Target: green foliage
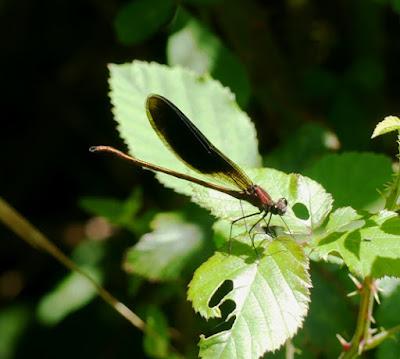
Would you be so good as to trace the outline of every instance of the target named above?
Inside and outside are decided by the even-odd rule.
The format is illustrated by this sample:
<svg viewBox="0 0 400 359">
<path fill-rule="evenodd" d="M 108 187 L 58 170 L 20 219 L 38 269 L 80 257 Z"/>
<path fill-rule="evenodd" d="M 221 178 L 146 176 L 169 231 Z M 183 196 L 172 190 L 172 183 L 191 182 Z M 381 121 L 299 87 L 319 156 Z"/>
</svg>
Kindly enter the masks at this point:
<svg viewBox="0 0 400 359">
<path fill-rule="evenodd" d="M 178 216 L 171 213 L 158 214 L 151 224 L 153 231 L 144 235 L 135 246 L 128 250 L 125 258 L 124 265 L 125 270 L 142 276 L 150 280 L 155 280 L 159 281 L 172 280 L 179 278 L 182 269 L 192 257 L 202 243 L 203 234 L 198 226 L 184 221 Z"/>
<path fill-rule="evenodd" d="M 168 64 L 172 66 L 180 65 L 194 71 L 200 75 L 208 73 L 214 78 L 220 81 L 224 85 L 229 87 L 236 96 L 238 104 L 242 107 L 246 107 L 248 101 L 250 96 L 250 84 L 245 68 L 227 47 L 199 21 L 181 9 L 175 21 L 176 31 L 170 35 L 167 44 L 167 50 Z"/>
<path fill-rule="evenodd" d="M 343 213 L 338 214 L 339 220 L 332 219 L 331 223 L 335 222 L 336 230 L 332 224 L 327 235 L 318 240 L 318 244 L 315 250 L 319 255 L 325 258 L 331 253 L 338 253 L 349 268 L 352 273 L 363 278 L 367 276 L 371 276 L 375 278 L 380 278 L 386 275 L 400 277 L 400 249 L 398 243 L 398 239 L 400 235 L 400 219 L 395 213 L 384 211 L 372 216 L 364 216 L 362 221 L 354 228 L 343 230 L 350 220 L 356 220 L 360 218 L 356 213 L 349 209 L 340 209 L 340 212 L 349 212 L 347 216 L 342 216 Z"/>
<path fill-rule="evenodd" d="M 170 0 L 136 0 L 127 3 L 120 9 L 115 20 L 115 27 L 118 38 L 120 42 L 126 45 L 131 45 L 139 43 L 151 36 L 164 25 L 173 16 L 175 9 L 174 1 Z"/>
<path fill-rule="evenodd" d="M 147 330 L 145 334 L 143 345 L 146 353 L 150 358 L 166 358 L 168 354 L 169 348 L 169 342 L 168 325 L 167 320 L 165 316 L 161 310 L 155 306 L 148 306 L 146 309 L 146 322 Z"/>
<path fill-rule="evenodd" d="M 58 323 L 71 313 L 73 313 L 87 304 L 96 297 L 97 291 L 87 279 L 82 277 L 80 274 L 74 272 L 69 274 L 64 278 L 46 295 L 40 300 L 37 310 L 37 316 L 41 322 L 47 325 L 54 325 Z M 95 279 L 97 283 L 101 284 L 102 280 L 100 270 L 89 267 L 82 267 L 91 277 Z"/>
<path fill-rule="evenodd" d="M 328 153 L 331 149 L 335 149 L 338 145 L 335 135 L 320 125 L 312 123 L 309 123 L 304 125 L 295 132 L 287 137 L 282 144 L 268 154 L 264 158 L 264 163 L 269 167 L 275 168 L 284 171 L 301 172 L 322 156 Z"/>
<path fill-rule="evenodd" d="M 322 150 L 327 152 L 326 132 L 312 125 L 286 146 L 282 153 L 289 153 L 290 145 L 298 147 L 299 168 L 309 166 L 306 173 L 319 182 L 296 174 L 288 175 L 273 169 L 251 169 L 259 164 L 254 128 L 249 120 L 232 101 L 232 95 L 209 77 L 201 77 L 180 68 L 167 68 L 159 65 L 136 62 L 130 65 L 111 66 L 111 96 L 120 133 L 127 143 L 131 154 L 141 159 L 202 178 L 201 175 L 189 169 L 168 151 L 151 128 L 146 118 L 143 104 L 148 93 L 159 93 L 168 97 L 226 154 L 244 167 L 252 180 L 267 190 L 273 199 L 286 197 L 290 205 L 283 219 L 273 215 L 270 223 L 277 231 L 278 237 L 270 243 L 265 233 L 258 231 L 255 237 L 256 251 L 250 244 L 248 228 L 258 220 L 257 216 L 238 222 L 234 227 L 231 253 L 218 238 L 219 250 L 197 269 L 189 287 L 188 297 L 192 301 L 194 309 L 207 319 L 221 317 L 221 307 L 232 301 L 235 307 L 223 320 L 232 327 L 207 337 L 202 336 L 200 342 L 200 356 L 209 358 L 240 357 L 257 358 L 265 352 L 277 350 L 287 339 L 292 337 L 301 325 L 308 309 L 310 280 L 306 252 L 318 260 L 342 261 L 352 273 L 360 277 L 372 276 L 378 278 L 388 275 L 400 276 L 400 253 L 397 242 L 400 232 L 400 221 L 394 212 L 377 210 L 383 207 L 378 191 L 390 179 L 391 165 L 389 158 L 369 153 L 346 153 L 339 155 L 328 154 L 319 159 Z M 145 235 L 128 253 L 125 267 L 151 280 L 176 279 L 197 245 L 195 234 L 187 234 L 196 227 L 168 216 L 153 224 L 154 231 Z M 214 227 L 218 236 L 228 240 L 231 221 L 255 210 L 247 201 L 239 204 L 237 200 L 225 194 L 163 175 L 157 174 L 157 178 L 165 185 L 191 197 L 192 201 L 209 210 L 219 220 Z M 227 283 L 232 283 L 232 288 L 216 304 L 212 304 L 215 295 Z M 307 145 L 307 134 L 314 134 L 315 144 Z M 317 160 L 306 162 L 300 158 L 314 156 Z M 271 162 L 283 155 L 277 153 L 270 157 Z M 317 182 L 322 183 L 333 195 L 333 197 Z M 365 209 L 374 210 L 375 214 L 360 211 Z M 296 163 L 296 158 L 292 156 L 288 163 Z M 221 120 L 229 117 L 229 123 Z"/>
<path fill-rule="evenodd" d="M 272 242 L 265 247 L 261 259 L 257 260 L 254 250 L 250 247 L 242 244 L 233 247 L 232 254 L 218 252 L 206 262 L 197 269 L 189 286 L 188 297 L 192 302 L 194 309 L 206 318 L 217 317 L 221 316 L 220 306 L 230 299 L 235 303 L 235 309 L 227 316 L 226 321 L 234 317 L 234 322 L 231 328 L 206 338 L 202 337 L 200 341 L 200 358 L 229 358 L 236 357 L 257 358 L 266 351 L 272 351 L 278 348 L 297 331 L 303 320 L 308 308 L 310 280 L 308 273 L 308 260 L 301 247 L 289 238 L 281 238 Z M 211 308 L 210 302 L 212 297 L 217 290 L 227 279 L 233 282 L 233 288 Z"/>
<path fill-rule="evenodd" d="M 373 138 L 394 131 L 400 131 L 400 118 L 399 118 L 395 116 L 386 116 L 384 120 L 379 123 L 374 130 L 372 137 Z"/>
<path fill-rule="evenodd" d="M 392 171 L 390 159 L 385 156 L 371 153 L 354 153 L 335 154 L 327 155 L 318 161 L 310 168 L 305 171 L 307 175 L 320 183 L 328 192 L 332 194 L 335 200 L 334 204 L 336 208 L 346 206 L 350 206 L 356 209 L 377 209 L 382 208 L 383 202 L 378 190 L 383 188 L 386 183 L 390 180 Z"/>
<path fill-rule="evenodd" d="M 389 278 L 387 277 L 377 283 L 382 291 L 381 305 L 377 308 L 376 315 L 376 320 L 382 327 L 387 329 L 396 326 L 400 321 L 400 314 L 398 308 L 400 300 L 400 280 L 397 278 Z M 377 359 L 390 359 L 398 358 L 400 355 L 400 348 L 399 343 L 400 335 L 398 334 L 390 338 L 379 346 L 377 352 Z"/>
<path fill-rule="evenodd" d="M 45 295 L 41 299 L 38 304 L 36 312 L 39 321 L 49 326 L 53 326 L 57 324 L 70 314 L 82 308 L 94 299 L 97 295 L 97 291 L 89 281 L 78 273 L 73 272 L 68 274 L 63 278 Z M 103 282 L 103 270 L 98 265 L 104 254 L 104 247 L 102 242 L 85 241 L 76 248 L 72 256 L 75 261 L 82 264 L 81 268 L 86 272 L 100 284 Z"/>
<path fill-rule="evenodd" d="M 95 295 L 73 275 L 59 278 L 41 258 L 8 244 L 7 233 L 1 247 L 6 274 L 0 273 L 0 300 L 7 305 L 0 312 L 0 358 L 51 357 L 101 357 L 110 353 L 115 357 L 192 358 L 198 356 L 197 335 L 203 333 L 200 344 L 202 357 L 257 357 L 297 333 L 278 353 L 267 352 L 266 357 L 334 358 L 343 349 L 335 338 L 338 333 L 356 345 L 355 357 L 370 339 L 394 328 L 399 324 L 399 284 L 387 275 L 399 276 L 400 173 L 390 157 L 358 151 L 380 151 L 393 156 L 393 137 L 371 141 L 367 132 L 389 107 L 398 113 L 398 45 L 400 0 L 323 2 L 291 0 L 285 2 L 200 0 L 127 0 L 121 3 L 95 1 L 79 7 L 64 1 L 62 11 L 51 17 L 43 2 L 9 2 L 3 7 L 5 28 L 11 29 L 5 45 L 8 64 L 6 104 L 30 123 L 16 131 L 4 132 L 2 143 L 6 161 L 2 168 L 4 180 L 4 196 L 24 213 L 33 215 L 31 220 L 66 249 L 74 246 L 73 259 L 106 281 L 106 287 L 145 320 L 148 331 L 131 331 L 101 300 L 87 305 Z M 141 62 L 111 67 L 111 96 L 121 136 L 134 156 L 202 178 L 184 165 L 167 150 L 148 125 L 144 109 L 145 97 L 151 92 L 161 93 L 176 103 L 224 153 L 240 164 L 254 181 L 266 189 L 274 199 L 284 196 L 289 200 L 288 213 L 282 218 L 274 216 L 270 228 L 276 239 L 266 234 L 264 221 L 254 228 L 256 253 L 247 231 L 260 217 L 256 216 L 234 224 L 231 253 L 228 244 L 231 221 L 256 210 L 251 205 L 214 191 L 156 173 L 157 178 L 166 186 L 191 197 L 192 202 L 148 181 L 130 180 L 139 171 L 109 158 L 85 157 L 81 144 L 103 139 L 104 144 L 113 144 L 105 96 L 104 61 L 124 61 L 131 56 L 185 67 L 190 71 Z M 381 294 L 381 302 L 372 315 L 376 322 L 367 324 L 361 342 L 350 338 L 360 328 L 357 313 L 367 283 L 376 283 L 391 282 L 392 290 Z M 125 199 L 110 197 L 85 197 L 80 204 L 92 217 L 86 223 L 77 207 L 69 205 L 73 193 L 127 193 L 131 182 L 144 190 Z M 369 358 L 399 358 L 399 333 L 365 354 Z M 399 133 L 400 119 L 390 115 L 376 127 L 372 138 L 394 131 Z M 109 238 L 103 242 L 78 241 L 98 223 L 106 225 Z M 191 285 L 202 283 L 192 302 L 186 300 L 187 284 L 195 267 L 199 266 Z M 267 168 L 260 168 L 257 137 L 252 123 L 234 101 L 248 111 L 259 131 L 263 162 Z M 28 88 L 22 92 L 16 77 L 22 67 Z M 127 247 L 132 247 L 122 264 L 133 272 L 129 277 L 120 265 Z M 62 174 L 56 190 L 45 184 Z M 60 140 L 75 143 L 65 151 L 51 151 L 62 148 Z M 207 322 L 193 312 L 196 301 L 196 311 L 209 313 Z M 349 271 L 360 283 L 356 291 L 348 276 Z M 160 211 L 174 211 L 181 206 L 181 218 Z M 45 81 L 30 81 L 29 69 L 35 69 L 34 77 Z M 27 57 L 32 62 L 27 69 L 20 62 Z M 99 172 L 90 167 L 94 164 L 106 165 Z M 309 297 L 310 272 L 314 289 Z M 110 33 L 114 17 L 115 37 Z M 359 294 L 348 299 L 348 292 Z M 238 350 L 231 355 L 233 343 Z M 313 260 L 308 270 L 308 257 Z"/>
<path fill-rule="evenodd" d="M 126 200 L 120 200 L 115 198 L 97 197 L 82 197 L 79 202 L 80 207 L 87 211 L 89 213 L 106 218 L 110 223 L 130 229 L 134 231 L 137 229 L 137 225 L 132 221 L 138 212 L 142 204 L 142 193 L 136 189 Z"/>
<path fill-rule="evenodd" d="M 231 92 L 206 75 L 200 76 L 190 71 L 179 68 L 170 68 L 154 63 L 146 63 L 135 60 L 132 64 L 116 65 L 110 65 L 110 72 L 111 100 L 114 106 L 113 110 L 120 134 L 127 144 L 130 154 L 146 161 L 153 163 L 181 172 L 200 177 L 196 172 L 187 168 L 181 161 L 177 160 L 174 154 L 167 150 L 152 128 L 146 116 L 144 109 L 145 100 L 150 93 L 155 93 L 165 96 L 180 108 L 199 128 L 202 132 L 206 133 L 210 141 L 237 163 L 249 167 L 259 166 L 260 159 L 257 149 L 257 142 L 255 130 L 247 115 L 239 109 Z M 165 185 L 182 194 L 192 195 L 195 185 L 161 174 L 155 176 Z M 221 120 L 229 118 L 229 121 Z"/>
<path fill-rule="evenodd" d="M 21 336 L 25 329 L 30 319 L 30 313 L 28 308 L 24 306 L 20 305 L 14 305 L 0 312 L 0 331 L 1 335 L 0 346 L 0 358 L 5 359 L 10 359 L 14 357 L 14 352 L 16 351 L 19 337 Z"/>
</svg>

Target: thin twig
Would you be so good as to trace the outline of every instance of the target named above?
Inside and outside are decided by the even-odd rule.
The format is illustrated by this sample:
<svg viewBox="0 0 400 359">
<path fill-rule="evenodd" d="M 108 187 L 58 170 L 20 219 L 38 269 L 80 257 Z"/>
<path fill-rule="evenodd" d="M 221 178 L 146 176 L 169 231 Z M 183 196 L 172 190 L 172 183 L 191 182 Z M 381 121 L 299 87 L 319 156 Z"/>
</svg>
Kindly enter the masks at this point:
<svg viewBox="0 0 400 359">
<path fill-rule="evenodd" d="M 134 326 L 142 331 L 146 330 L 145 322 L 126 306 L 105 289 L 96 282 L 91 276 L 81 269 L 71 260 L 59 250 L 56 246 L 31 224 L 20 214 L 5 201 L 0 196 L 0 219 L 3 223 L 24 240 L 34 247 L 42 250 L 49 254 L 69 269 L 80 274 L 88 280 L 95 288 L 101 298 L 111 306 Z"/>
</svg>

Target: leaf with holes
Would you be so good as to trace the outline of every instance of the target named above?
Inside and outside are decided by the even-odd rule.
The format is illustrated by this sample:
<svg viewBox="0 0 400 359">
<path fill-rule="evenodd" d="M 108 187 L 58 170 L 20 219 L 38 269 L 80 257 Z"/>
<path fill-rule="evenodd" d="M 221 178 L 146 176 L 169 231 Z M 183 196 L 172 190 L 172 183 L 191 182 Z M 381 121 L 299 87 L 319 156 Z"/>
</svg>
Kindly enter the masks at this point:
<svg viewBox="0 0 400 359">
<path fill-rule="evenodd" d="M 299 235 L 309 237 L 322 225 L 332 208 L 333 198 L 318 183 L 306 177 L 296 174 L 285 174 L 277 170 L 264 168 L 260 169 L 250 169 L 246 171 L 255 183 L 266 189 L 274 200 L 284 197 L 288 200 L 289 206 L 286 213 L 282 218 L 278 216 L 272 216 L 270 223 L 271 225 L 285 228 L 289 228 L 291 233 L 296 236 Z M 238 203 L 238 200 L 216 191 L 201 188 L 197 188 L 193 195 L 194 201 L 204 207 L 209 208 L 214 215 L 222 220 L 217 222 L 215 229 L 218 233 L 226 238 L 229 238 L 230 222 L 243 216 L 243 214 L 254 213 L 258 212 L 253 206 L 246 202 Z M 243 232 L 247 232 L 246 227 L 248 228 L 260 219 L 260 215 L 248 218 L 244 221 L 237 222 L 234 227 L 235 235 Z M 299 218 L 294 211 L 296 204 L 301 204 L 305 206 L 307 214 L 306 218 Z M 248 237 L 245 237 L 245 241 L 248 241 Z"/>
<path fill-rule="evenodd" d="M 234 97 L 231 92 L 216 81 L 206 76 L 201 77 L 189 71 L 178 68 L 170 68 L 153 63 L 150 64 L 136 61 L 131 64 L 119 65 L 111 65 L 110 72 L 111 97 L 114 107 L 115 118 L 119 124 L 118 129 L 128 145 L 130 154 L 146 161 L 197 177 L 203 176 L 189 168 L 164 146 L 151 126 L 146 116 L 144 105 L 146 97 L 151 93 L 157 93 L 166 96 L 180 108 L 210 140 L 218 148 L 230 158 L 245 169 L 255 167 L 261 163 L 257 150 L 257 141 L 254 127 L 245 113 L 241 111 L 234 101 Z M 313 181 L 299 175 L 289 175 L 273 170 L 260 169 L 246 171 L 252 180 L 267 190 L 275 200 L 281 197 L 287 198 L 291 207 L 296 203 L 303 203 L 309 211 L 309 217 L 305 219 L 297 218 L 290 209 L 285 217 L 287 224 L 294 232 L 309 235 L 320 225 L 331 209 L 332 199 L 320 185 Z M 242 209 L 237 199 L 221 193 L 158 172 L 157 177 L 162 183 L 178 192 L 191 196 L 194 202 L 209 210 L 218 217 L 231 220 L 242 216 Z M 243 203 L 244 213 L 255 212 L 255 208 L 249 204 Z M 282 219 L 273 217 L 271 224 L 282 226 Z"/>
<path fill-rule="evenodd" d="M 235 319 L 231 328 L 206 338 L 202 336 L 200 342 L 200 358 L 257 358 L 267 351 L 273 351 L 280 347 L 286 340 L 294 335 L 302 323 L 307 312 L 310 296 L 309 289 L 311 285 L 308 270 L 308 260 L 301 246 L 291 239 L 280 237 L 267 245 L 259 260 L 253 249 L 240 241 L 233 246 L 231 254 L 218 252 L 197 269 L 189 286 L 188 297 L 192 302 L 194 309 L 206 318 L 221 317 L 220 305 L 229 300 L 235 302 L 235 308 L 225 320 Z M 217 305 L 210 307 L 210 301 L 217 290 L 227 280 L 233 282 L 233 289 L 224 296 Z"/>
</svg>

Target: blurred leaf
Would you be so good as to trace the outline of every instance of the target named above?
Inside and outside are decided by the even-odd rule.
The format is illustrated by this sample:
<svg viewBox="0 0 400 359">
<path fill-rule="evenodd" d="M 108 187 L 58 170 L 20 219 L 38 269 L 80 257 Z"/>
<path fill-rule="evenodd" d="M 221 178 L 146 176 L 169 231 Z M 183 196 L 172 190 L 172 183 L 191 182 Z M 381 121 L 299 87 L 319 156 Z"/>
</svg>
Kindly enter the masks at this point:
<svg viewBox="0 0 400 359">
<path fill-rule="evenodd" d="M 366 134 L 367 132 L 363 133 L 362 130 L 365 129 L 365 119 L 369 117 L 369 110 L 365 101 L 355 96 L 353 87 L 349 84 L 345 83 L 336 91 L 334 99 L 330 101 L 330 110 L 328 115 L 328 119 L 335 134 L 340 138 L 343 148 L 350 149 L 361 149 L 369 147 L 369 140 Z M 351 122 L 351 128 L 349 125 Z"/>
<path fill-rule="evenodd" d="M 146 329 L 144 338 L 143 343 L 145 352 L 149 357 L 154 358 L 166 358 L 168 354 L 169 345 L 168 326 L 167 320 L 165 316 L 161 310 L 155 306 L 148 306 L 146 312 Z"/>
<path fill-rule="evenodd" d="M 338 81 L 337 77 L 334 73 L 330 72 L 325 69 L 317 67 L 313 67 L 305 72 L 303 80 L 303 90 L 301 94 L 307 98 L 320 100 L 327 99 L 331 97 L 333 93 L 337 90 L 338 86 Z"/>
<path fill-rule="evenodd" d="M 321 157 L 339 146 L 339 143 L 334 134 L 318 124 L 314 123 L 309 123 L 304 125 L 297 130 L 290 136 L 277 148 L 264 157 L 264 162 L 267 166 L 289 172 L 300 172 L 312 164 Z"/>
<path fill-rule="evenodd" d="M 191 119 L 215 146 L 240 165 L 255 167 L 259 165 L 260 159 L 257 148 L 258 145 L 254 126 L 245 113 L 241 111 L 234 101 L 234 97 L 228 89 L 222 87 L 220 83 L 207 76 L 199 76 L 187 70 L 179 68 L 170 68 L 154 63 L 147 63 L 135 61 L 131 64 L 117 65 L 110 65 L 111 79 L 110 77 L 111 96 L 115 118 L 119 125 L 118 129 L 122 138 L 126 141 L 130 153 L 140 159 L 184 173 L 199 177 L 203 176 L 190 169 L 171 152 L 164 145 L 152 128 L 146 116 L 145 107 L 145 100 L 150 93 L 156 93 L 167 97 Z M 165 185 L 180 193 L 193 196 L 193 188 L 200 187 L 190 183 L 159 173 L 155 176 Z"/>
<path fill-rule="evenodd" d="M 384 278 L 379 284 L 379 288 L 383 289 L 381 304 L 377 309 L 374 315 L 377 322 L 378 326 L 388 329 L 397 325 L 400 321 L 399 302 L 400 304 L 400 280 L 397 278 Z M 384 342 L 377 347 L 377 359 L 396 359 L 400 357 L 400 346 L 399 344 L 400 336 L 398 333 L 397 335 L 384 341 Z"/>
<path fill-rule="evenodd" d="M 0 358 L 5 359 L 10 359 L 15 357 L 15 353 L 18 347 L 18 340 L 23 333 L 30 319 L 30 313 L 27 307 L 18 305 L 14 305 L 0 311 Z"/>
<path fill-rule="evenodd" d="M 372 138 L 397 130 L 400 131 L 400 118 L 399 118 L 395 116 L 387 116 L 376 126 L 372 135 Z"/>
<path fill-rule="evenodd" d="M 201 245 L 203 235 L 199 227 L 193 224 L 185 222 L 176 215 L 163 213 L 156 216 L 151 225 L 154 231 L 143 236 L 135 246 L 128 250 L 124 263 L 125 270 L 138 274 L 152 280 L 170 280 L 177 279 L 180 275 L 182 269 Z"/>
<path fill-rule="evenodd" d="M 131 1 L 122 6 L 117 15 L 115 21 L 115 27 L 118 39 L 123 45 L 131 45 L 139 43 L 147 39 L 159 30 L 173 16 L 175 8 L 175 2 L 171 0 L 134 0 L 136 1 Z"/>
<path fill-rule="evenodd" d="M 314 253 L 318 253 L 322 258 L 326 258 L 330 253 L 335 253 L 339 254 L 352 273 L 363 278 L 369 275 L 375 278 L 380 278 L 386 276 L 393 276 L 400 277 L 400 248 L 398 240 L 400 235 L 400 218 L 393 212 L 383 211 L 378 214 L 370 217 L 366 219 L 363 227 L 343 232 L 340 231 L 343 221 L 343 216 L 337 232 L 333 232 L 333 227 L 327 234 L 319 238 L 317 247 L 314 248 Z M 357 220 L 357 217 L 348 210 L 349 219 Z"/>
<path fill-rule="evenodd" d="M 336 266 L 319 263 L 312 265 L 313 269 L 311 273 L 313 288 L 311 292 L 311 299 L 309 312 L 301 331 L 295 337 L 293 341 L 295 346 L 301 350 L 301 358 L 337 358 L 342 349 L 336 337 L 337 333 L 345 334 L 350 333 L 353 328 L 356 315 L 346 296 L 351 289 L 346 287 L 346 282 L 350 282 L 347 271 Z M 334 308 L 335 311 L 333 316 L 329 308 Z"/>
<path fill-rule="evenodd" d="M 400 0 L 392 0 L 392 6 L 394 10 L 398 13 L 400 13 Z"/>
<path fill-rule="evenodd" d="M 115 198 L 105 197 L 82 197 L 79 202 L 81 208 L 94 215 L 104 217 L 113 224 L 118 225 L 132 229 L 136 228 L 133 220 L 142 205 L 142 195 L 139 190 L 135 190 L 126 200 L 120 200 Z"/>
<path fill-rule="evenodd" d="M 308 309 L 310 280 L 308 273 L 308 260 L 300 246 L 293 240 L 286 238 L 281 238 L 273 241 L 265 248 L 265 252 L 260 260 L 255 260 L 254 250 L 249 246 L 238 245 L 234 246 L 230 255 L 218 252 L 197 269 L 189 286 L 188 297 L 192 302 L 194 309 L 206 318 L 221 317 L 221 305 L 228 301 L 233 301 L 236 306 L 224 321 L 234 320 L 231 328 L 218 333 L 206 338 L 202 336 L 200 340 L 200 358 L 259 358 L 265 351 L 272 351 L 278 348 L 299 329 Z M 226 281 L 233 281 L 233 288 L 215 306 L 211 307 L 210 302 L 215 292 Z"/>
<path fill-rule="evenodd" d="M 220 80 L 222 84 L 229 87 L 236 95 L 238 104 L 242 107 L 246 107 L 248 101 L 250 96 L 250 82 L 245 68 L 230 50 L 224 46 L 222 42 L 209 30 L 200 22 L 181 9 L 176 20 L 179 29 L 168 38 L 167 51 L 168 64 L 173 66 L 180 65 L 194 71 L 200 75 L 207 73 L 211 74 L 213 78 Z"/>
<path fill-rule="evenodd" d="M 222 2 L 222 0 L 183 0 L 184 3 L 192 4 L 197 5 L 212 5 L 217 4 Z"/>
<path fill-rule="evenodd" d="M 391 178 L 391 160 L 387 157 L 383 155 L 370 153 L 356 153 L 350 152 L 348 153 L 327 155 L 305 171 L 306 175 L 319 182 L 328 192 L 332 194 L 335 200 L 334 205 L 336 208 L 346 206 L 350 206 L 356 209 L 367 209 L 377 207 L 377 202 L 382 199 L 377 190 L 382 188 Z"/>
<path fill-rule="evenodd" d="M 71 313 L 76 311 L 88 304 L 97 294 L 97 292 L 92 283 L 89 283 L 87 279 L 75 272 L 73 272 L 64 277 L 52 291 L 42 297 L 37 308 L 37 315 L 39 320 L 46 325 L 53 326 L 62 320 Z M 100 284 L 102 283 L 102 274 L 97 268 L 85 266 L 81 268 L 85 271 Z"/>
<path fill-rule="evenodd" d="M 105 253 L 105 247 L 104 242 L 93 240 L 85 240 L 78 245 L 74 250 L 71 256 L 72 260 L 79 265 L 94 266 L 99 264 L 104 257 Z"/>
</svg>

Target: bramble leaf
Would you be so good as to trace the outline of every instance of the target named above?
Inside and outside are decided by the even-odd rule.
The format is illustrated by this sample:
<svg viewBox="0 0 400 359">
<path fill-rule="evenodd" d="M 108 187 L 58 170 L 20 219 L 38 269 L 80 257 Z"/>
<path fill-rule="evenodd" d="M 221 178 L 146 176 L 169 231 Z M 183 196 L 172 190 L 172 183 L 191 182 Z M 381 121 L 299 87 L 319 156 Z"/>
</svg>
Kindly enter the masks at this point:
<svg viewBox="0 0 400 359">
<path fill-rule="evenodd" d="M 266 246 L 260 260 L 255 254 L 254 249 L 238 241 L 233 247 L 231 254 L 218 252 L 197 269 L 189 286 L 188 297 L 192 302 L 194 309 L 206 318 L 221 317 L 221 304 L 232 300 L 235 304 L 235 308 L 224 321 L 233 321 L 232 327 L 207 338 L 202 336 L 200 342 L 200 358 L 257 358 L 267 351 L 273 351 L 280 347 L 286 340 L 294 335 L 300 326 L 308 309 L 310 281 L 308 270 L 308 258 L 304 255 L 304 251 L 296 242 L 289 238 L 280 237 Z M 233 288 L 214 306 L 210 306 L 213 296 L 225 281 L 233 282 Z"/>
<path fill-rule="evenodd" d="M 380 278 L 386 276 L 393 276 L 400 277 L 400 219 L 394 212 L 382 211 L 380 213 L 370 216 L 365 216 L 362 225 L 358 225 L 355 229 L 343 232 L 330 230 L 327 235 L 320 238 L 317 245 L 314 249 L 314 253 L 318 253 L 322 258 L 326 258 L 329 254 L 334 253 L 339 254 L 352 273 L 362 277 L 371 276 L 375 278 Z M 356 220 L 358 219 L 355 215 L 352 219 Z"/>
<path fill-rule="evenodd" d="M 175 156 L 171 151 L 166 148 L 151 126 L 147 118 L 145 108 L 145 100 L 149 94 L 155 93 L 165 96 L 181 109 L 212 143 L 230 158 L 240 165 L 250 167 L 256 167 L 261 163 L 257 148 L 258 145 L 254 126 L 246 115 L 235 103 L 233 94 L 219 83 L 208 76 L 200 76 L 190 71 L 178 67 L 172 68 L 154 63 L 135 61 L 131 64 L 117 65 L 110 65 L 110 73 L 111 99 L 114 106 L 113 110 L 120 134 L 127 144 L 130 154 L 146 161 L 197 177 L 202 177 L 198 173 L 190 169 Z M 156 177 L 165 185 L 180 193 L 192 196 L 194 184 L 159 173 Z"/>
</svg>

